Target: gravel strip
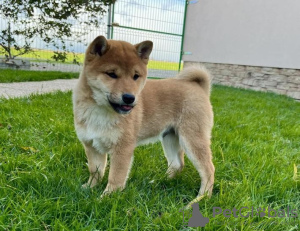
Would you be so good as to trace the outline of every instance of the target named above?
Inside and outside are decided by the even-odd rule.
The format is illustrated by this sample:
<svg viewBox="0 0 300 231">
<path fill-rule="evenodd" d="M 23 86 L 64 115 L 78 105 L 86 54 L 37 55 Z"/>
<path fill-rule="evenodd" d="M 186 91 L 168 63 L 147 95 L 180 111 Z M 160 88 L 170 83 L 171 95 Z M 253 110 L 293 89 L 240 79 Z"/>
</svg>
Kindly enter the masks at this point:
<svg viewBox="0 0 300 231">
<path fill-rule="evenodd" d="M 65 80 L 60 79 L 58 80 L 48 81 L 30 82 L 8 83 L 0 83 L 0 97 L 10 98 L 17 97 L 22 97 L 27 96 L 31 94 L 41 94 L 60 90 L 61 91 L 68 91 L 73 89 L 75 85 L 78 80 L 77 79 Z"/>
<path fill-rule="evenodd" d="M 0 83 L 0 97 L 10 98 L 17 97 L 22 97 L 27 96 L 31 94 L 41 94 L 55 91 L 59 90 L 64 91 L 72 90 L 77 82 L 77 79 L 65 80 L 60 79 L 58 80 L 48 81 L 28 82 L 6 83 Z M 148 76 L 153 76 L 163 78 L 167 78 L 176 76 L 177 71 L 172 71 L 160 70 L 148 69 Z M 74 65 L 64 65 L 68 67 L 67 71 L 71 71 L 71 67 Z M 80 71 L 81 66 L 76 66 L 76 71 Z M 48 66 L 47 70 L 51 69 Z"/>
</svg>

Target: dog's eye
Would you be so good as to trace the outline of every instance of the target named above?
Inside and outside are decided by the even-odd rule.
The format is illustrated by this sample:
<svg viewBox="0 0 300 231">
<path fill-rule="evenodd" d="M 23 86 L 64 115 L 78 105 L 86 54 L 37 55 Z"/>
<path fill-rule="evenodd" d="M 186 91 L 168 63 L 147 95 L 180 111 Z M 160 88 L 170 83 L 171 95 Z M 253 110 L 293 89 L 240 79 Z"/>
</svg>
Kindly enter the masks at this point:
<svg viewBox="0 0 300 231">
<path fill-rule="evenodd" d="M 113 72 L 108 73 L 110 72 L 105 73 L 112 78 L 116 79 L 117 78 L 119 77 Z"/>
<path fill-rule="evenodd" d="M 135 74 L 133 78 L 135 80 L 137 80 L 140 76 L 137 74 Z"/>
</svg>

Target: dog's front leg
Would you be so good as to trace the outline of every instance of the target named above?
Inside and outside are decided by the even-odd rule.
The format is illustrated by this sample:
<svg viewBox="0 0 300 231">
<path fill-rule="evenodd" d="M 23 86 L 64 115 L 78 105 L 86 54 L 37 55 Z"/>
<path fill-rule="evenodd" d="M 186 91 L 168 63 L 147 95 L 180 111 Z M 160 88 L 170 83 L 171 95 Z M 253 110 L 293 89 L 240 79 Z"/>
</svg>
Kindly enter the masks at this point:
<svg viewBox="0 0 300 231">
<path fill-rule="evenodd" d="M 88 166 L 90 174 L 90 176 L 88 182 L 82 186 L 84 188 L 93 187 L 99 183 L 103 177 L 105 172 L 105 169 L 107 161 L 107 154 L 102 154 L 97 151 L 92 145 L 91 143 L 83 143 L 88 162 Z"/>
<path fill-rule="evenodd" d="M 126 184 L 126 181 L 128 177 L 132 163 L 133 159 L 133 153 L 135 145 L 133 143 L 129 142 L 124 142 L 124 145 L 118 145 L 111 154 L 110 163 L 110 168 L 109 172 L 108 183 L 105 190 L 104 189 L 103 195 L 108 194 L 119 189 L 120 190 L 124 189 Z"/>
</svg>

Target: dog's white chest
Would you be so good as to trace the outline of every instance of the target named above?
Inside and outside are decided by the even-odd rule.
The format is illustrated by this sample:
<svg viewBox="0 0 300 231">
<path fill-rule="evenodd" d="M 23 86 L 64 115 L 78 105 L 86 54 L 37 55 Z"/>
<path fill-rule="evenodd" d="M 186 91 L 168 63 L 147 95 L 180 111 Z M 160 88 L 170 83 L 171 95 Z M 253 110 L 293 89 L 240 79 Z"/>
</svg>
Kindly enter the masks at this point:
<svg viewBox="0 0 300 231">
<path fill-rule="evenodd" d="M 81 117 L 85 122 L 82 124 L 75 124 L 76 130 L 77 135 L 80 141 L 85 142 L 92 142 L 93 147 L 97 149 L 101 154 L 109 153 L 113 145 L 117 143 L 121 133 L 118 127 L 118 120 L 115 119 L 108 115 L 106 111 L 101 109 L 96 106 L 87 109 L 83 111 Z"/>
</svg>

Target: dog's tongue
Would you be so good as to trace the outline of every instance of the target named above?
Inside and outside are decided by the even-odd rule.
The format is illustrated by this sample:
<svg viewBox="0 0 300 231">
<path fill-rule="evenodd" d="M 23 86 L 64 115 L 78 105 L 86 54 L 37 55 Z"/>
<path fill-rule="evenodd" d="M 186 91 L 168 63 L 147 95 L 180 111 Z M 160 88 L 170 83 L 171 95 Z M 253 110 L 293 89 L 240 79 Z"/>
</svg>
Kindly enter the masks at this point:
<svg viewBox="0 0 300 231">
<path fill-rule="evenodd" d="M 132 109 L 132 106 L 126 105 L 121 105 L 121 108 L 124 110 L 128 111 Z"/>
</svg>

